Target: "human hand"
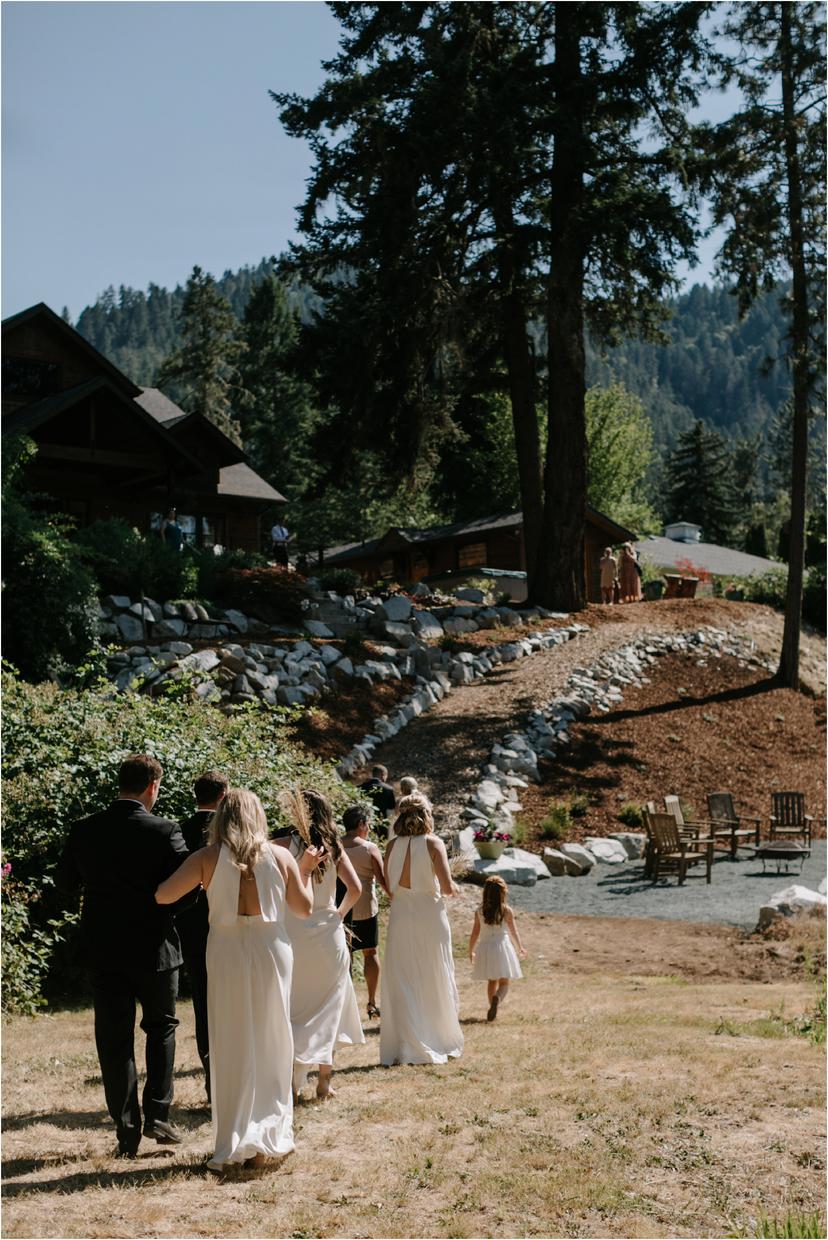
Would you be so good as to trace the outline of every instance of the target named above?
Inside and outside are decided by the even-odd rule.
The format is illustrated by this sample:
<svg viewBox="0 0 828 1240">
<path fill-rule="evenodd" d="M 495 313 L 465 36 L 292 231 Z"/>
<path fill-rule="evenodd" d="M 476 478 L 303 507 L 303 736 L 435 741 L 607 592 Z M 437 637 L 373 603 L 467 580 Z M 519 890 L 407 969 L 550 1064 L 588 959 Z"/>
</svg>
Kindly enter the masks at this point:
<svg viewBox="0 0 828 1240">
<path fill-rule="evenodd" d="M 309 844 L 299 861 L 300 872 L 304 878 L 308 878 L 315 870 L 325 858 L 327 851 L 323 848 L 318 848 Z"/>
<path fill-rule="evenodd" d="M 476 953 L 472 950 L 469 954 L 469 959 L 472 966 L 475 962 L 476 957 Z"/>
<path fill-rule="evenodd" d="M 518 952 L 519 958 L 522 959 L 526 959 L 527 956 L 527 952 L 525 948 L 521 947 Z"/>
</svg>

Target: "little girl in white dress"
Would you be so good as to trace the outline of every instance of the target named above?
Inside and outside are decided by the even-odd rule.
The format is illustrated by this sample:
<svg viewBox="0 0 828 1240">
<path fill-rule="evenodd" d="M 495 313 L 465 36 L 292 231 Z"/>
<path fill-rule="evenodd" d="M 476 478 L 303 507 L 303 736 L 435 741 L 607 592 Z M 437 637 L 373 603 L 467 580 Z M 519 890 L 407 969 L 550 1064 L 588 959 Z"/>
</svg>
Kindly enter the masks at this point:
<svg viewBox="0 0 828 1240">
<path fill-rule="evenodd" d="M 510 980 L 523 977 L 518 958 L 526 956 L 516 925 L 514 914 L 507 902 L 508 889 L 504 879 L 493 875 L 485 880 L 481 906 L 475 913 L 469 944 L 469 955 L 473 966 L 472 979 L 487 981 L 487 996 L 489 1004 L 487 1018 L 490 1022 L 496 1018 L 499 1004 L 507 997 Z"/>
</svg>

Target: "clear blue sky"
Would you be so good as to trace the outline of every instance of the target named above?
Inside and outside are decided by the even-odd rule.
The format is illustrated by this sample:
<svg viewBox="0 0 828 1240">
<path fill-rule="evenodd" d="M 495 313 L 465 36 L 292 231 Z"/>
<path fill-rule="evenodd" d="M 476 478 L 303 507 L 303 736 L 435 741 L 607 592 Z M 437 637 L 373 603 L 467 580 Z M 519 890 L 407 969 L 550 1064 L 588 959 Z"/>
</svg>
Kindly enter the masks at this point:
<svg viewBox="0 0 828 1240">
<path fill-rule="evenodd" d="M 268 89 L 311 93 L 323 80 L 321 62 L 336 53 L 339 26 L 321 0 L 182 2 L 46 2 L 7 0 L 2 4 L 3 198 L 2 314 L 6 317 L 42 299 L 59 312 L 65 304 L 74 318 L 110 284 L 145 288 L 151 281 L 172 289 L 198 264 L 217 275 L 283 250 L 292 235 L 310 164 L 308 148 L 283 134 Z M 694 280 L 708 277 L 712 246 L 707 246 Z"/>
</svg>

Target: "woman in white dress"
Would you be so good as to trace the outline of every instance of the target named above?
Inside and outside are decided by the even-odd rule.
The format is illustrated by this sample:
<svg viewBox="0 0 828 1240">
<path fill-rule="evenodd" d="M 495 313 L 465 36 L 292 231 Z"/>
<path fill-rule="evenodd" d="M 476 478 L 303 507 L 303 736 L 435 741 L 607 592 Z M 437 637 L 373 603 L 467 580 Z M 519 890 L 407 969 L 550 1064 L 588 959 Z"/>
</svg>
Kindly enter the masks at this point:
<svg viewBox="0 0 828 1240">
<path fill-rule="evenodd" d="M 321 850 L 323 858 L 314 872 L 312 912 L 308 919 L 288 917 L 288 928 L 295 956 L 291 997 L 291 1016 L 294 1044 L 294 1093 L 298 1098 L 311 1068 L 318 1066 L 317 1099 L 326 1101 L 336 1096 L 330 1085 L 336 1044 L 362 1044 L 365 1040 L 350 972 L 350 956 L 342 920 L 361 894 L 361 883 L 342 846 L 330 804 L 322 794 L 306 789 L 289 795 L 288 805 L 295 830 L 287 846 L 300 861 L 309 847 Z M 345 893 L 339 905 L 335 904 L 337 876 L 344 885 Z"/>
<path fill-rule="evenodd" d="M 210 845 L 194 853 L 155 892 L 158 903 L 171 904 L 199 884 L 207 891 L 210 925 L 207 945 L 208 1013 L 214 1154 L 207 1167 L 220 1172 L 227 1163 L 262 1166 L 267 1156 L 282 1156 L 294 1149 L 291 1081 L 293 1048 L 289 1003 L 293 955 L 286 927 L 286 909 L 297 922 L 310 915 L 312 907 L 312 874 L 321 860 L 321 851 L 307 848 L 299 864 L 286 851 L 269 842 L 266 818 L 259 798 L 247 790 L 230 789 L 215 812 L 210 823 Z"/>
<path fill-rule="evenodd" d="M 391 899 L 384 963 L 383 1006 L 380 1043 L 380 1060 L 383 1065 L 441 1063 L 462 1053 L 463 1037 L 458 1018 L 459 1000 L 455 979 L 450 930 L 443 897 L 453 895 L 457 889 L 451 878 L 444 843 L 433 834 L 433 821 L 430 804 L 422 794 L 416 793 L 400 800 L 393 838 L 385 854 L 385 876 Z"/>
</svg>

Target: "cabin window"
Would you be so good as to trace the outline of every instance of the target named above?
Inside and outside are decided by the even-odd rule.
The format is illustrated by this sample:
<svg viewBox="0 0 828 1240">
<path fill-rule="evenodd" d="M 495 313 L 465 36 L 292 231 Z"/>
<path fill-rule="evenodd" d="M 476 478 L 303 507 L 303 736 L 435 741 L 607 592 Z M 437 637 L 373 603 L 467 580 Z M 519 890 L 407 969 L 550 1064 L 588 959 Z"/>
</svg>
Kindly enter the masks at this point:
<svg viewBox="0 0 828 1240">
<path fill-rule="evenodd" d="M 33 402 L 61 391 L 61 366 L 56 363 L 38 359 L 4 355 L 2 359 L 2 383 L 4 397 L 8 399 L 24 398 Z"/>
<path fill-rule="evenodd" d="M 465 568 L 485 565 L 487 558 L 487 544 L 483 542 L 462 545 L 458 550 L 458 568 Z"/>
<path fill-rule="evenodd" d="M 184 544 L 196 545 L 197 518 L 193 516 L 177 513 L 177 522 L 183 533 L 183 540 Z M 158 533 L 165 514 L 155 512 L 150 514 L 150 528 L 152 532 Z M 205 531 L 210 528 L 208 522 L 204 519 Z"/>
</svg>

